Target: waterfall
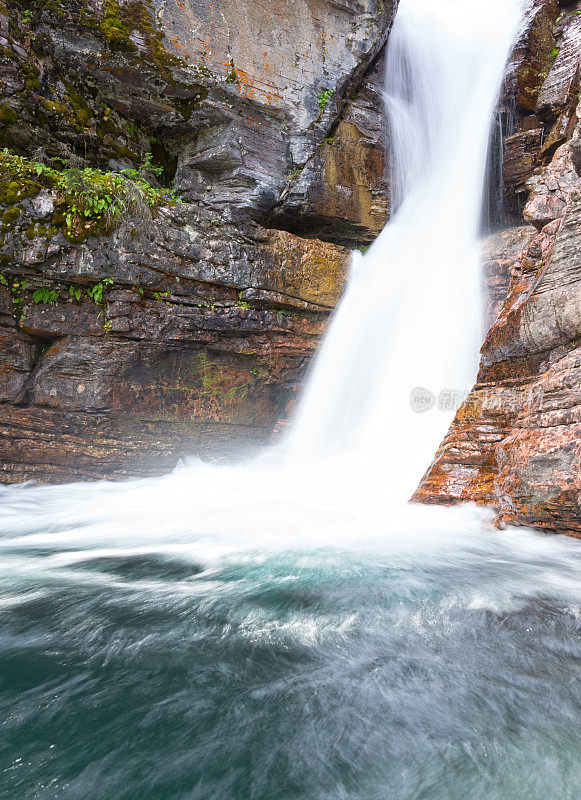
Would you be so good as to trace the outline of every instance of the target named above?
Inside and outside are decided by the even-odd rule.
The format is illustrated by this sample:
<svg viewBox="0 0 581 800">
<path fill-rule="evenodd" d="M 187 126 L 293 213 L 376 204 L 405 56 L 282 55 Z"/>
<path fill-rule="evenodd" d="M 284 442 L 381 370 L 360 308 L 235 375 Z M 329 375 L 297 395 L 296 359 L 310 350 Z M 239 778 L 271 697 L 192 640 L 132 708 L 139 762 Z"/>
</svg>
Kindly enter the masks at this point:
<svg viewBox="0 0 581 800">
<path fill-rule="evenodd" d="M 457 402 L 472 386 L 476 373 L 482 311 L 478 243 L 479 221 L 491 119 L 504 68 L 519 19 L 520 0 L 402 0 L 387 49 L 385 100 L 390 132 L 393 217 L 366 255 L 354 254 L 351 279 L 313 369 L 296 421 L 282 446 L 246 464 L 220 468 L 195 460 L 164 478 L 115 484 L 79 484 L 66 487 L 18 487 L 1 489 L 0 533 L 71 529 L 86 524 L 109 541 L 121 531 L 144 540 L 177 531 L 244 535 L 254 543 L 257 535 L 312 535 L 324 518 L 328 536 L 331 515 L 347 537 L 362 525 L 364 507 L 373 515 L 386 513 L 388 504 L 402 506 L 410 498 L 452 421 Z M 381 511 L 372 506 L 380 499 Z"/>
<path fill-rule="evenodd" d="M 414 491 L 451 422 L 456 407 L 474 383 L 481 332 L 482 301 L 478 235 L 490 124 L 506 61 L 519 18 L 519 2 L 509 0 L 402 0 L 388 46 L 385 93 L 390 133 L 392 190 L 394 215 L 365 257 L 354 259 L 352 278 L 316 363 L 289 445 L 291 459 L 340 458 L 350 469 L 380 472 L 390 498 L 405 501 Z"/>
</svg>

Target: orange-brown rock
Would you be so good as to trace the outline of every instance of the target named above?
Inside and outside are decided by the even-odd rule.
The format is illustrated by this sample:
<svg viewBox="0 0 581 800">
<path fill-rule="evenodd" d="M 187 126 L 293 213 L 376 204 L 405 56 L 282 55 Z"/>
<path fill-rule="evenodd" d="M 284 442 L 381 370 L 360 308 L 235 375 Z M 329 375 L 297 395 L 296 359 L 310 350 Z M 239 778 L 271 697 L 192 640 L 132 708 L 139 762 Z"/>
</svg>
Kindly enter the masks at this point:
<svg viewBox="0 0 581 800">
<path fill-rule="evenodd" d="M 434 461 L 415 494 L 416 501 L 446 503 L 473 501 L 497 507 L 499 524 L 532 525 L 542 529 L 581 536 L 581 180 L 572 161 L 573 148 L 567 144 L 561 147 L 550 166 L 539 177 L 545 198 L 544 227 L 531 239 L 530 228 L 503 234 L 488 244 L 487 259 L 511 269 L 508 295 L 488 333 L 483 348 L 478 383 L 458 414 Z M 507 252 L 506 239 L 518 242 L 522 235 L 523 250 L 516 257 Z"/>
<path fill-rule="evenodd" d="M 196 454 L 217 459 L 248 453 L 268 442 L 298 387 L 345 281 L 349 252 L 329 243 L 302 239 L 283 231 L 270 231 L 247 221 L 243 228 L 225 220 L 222 215 L 181 206 L 160 211 L 154 227 L 125 225 L 112 234 L 72 245 L 59 235 L 51 239 L 51 256 L 38 263 L 27 255 L 47 248 L 41 236 L 19 249 L 20 231 L 29 229 L 35 211 L 29 200 L 5 245 L 11 249 L 12 260 L 3 271 L 0 291 L 0 468 L 3 482 L 34 478 L 53 481 L 160 473 L 174 466 L 182 456 Z M 55 293 L 49 302 L 34 302 L 34 291 L 43 287 Z M 90 299 L 90 289 L 101 286 L 103 301 Z"/>
<path fill-rule="evenodd" d="M 506 83 L 514 97 L 517 108 L 530 113 L 535 111 L 542 82 L 549 71 L 553 60 L 552 54 L 556 45 L 554 27 L 560 12 L 558 0 L 526 0 L 524 18 L 520 36 L 516 44 L 507 70 Z"/>
</svg>

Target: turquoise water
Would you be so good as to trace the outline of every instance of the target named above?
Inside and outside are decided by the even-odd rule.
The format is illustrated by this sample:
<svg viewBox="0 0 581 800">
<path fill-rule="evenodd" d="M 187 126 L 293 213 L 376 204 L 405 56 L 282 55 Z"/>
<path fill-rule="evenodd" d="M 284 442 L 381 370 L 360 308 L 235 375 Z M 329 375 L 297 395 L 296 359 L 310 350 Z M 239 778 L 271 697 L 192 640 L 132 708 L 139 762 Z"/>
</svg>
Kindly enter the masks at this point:
<svg viewBox="0 0 581 800">
<path fill-rule="evenodd" d="M 572 800 L 581 796 L 580 629 L 581 549 L 578 542 L 524 532 L 499 534 L 484 526 L 432 535 L 429 529 L 359 544 L 357 540 L 322 546 L 288 545 L 237 548 L 235 537 L 213 554 L 192 535 L 187 547 L 154 547 L 151 536 L 143 546 L 109 545 L 75 537 L 27 534 L 1 539 L 0 598 L 0 797 L 17 799 L 110 800 L 418 800 Z"/>
</svg>

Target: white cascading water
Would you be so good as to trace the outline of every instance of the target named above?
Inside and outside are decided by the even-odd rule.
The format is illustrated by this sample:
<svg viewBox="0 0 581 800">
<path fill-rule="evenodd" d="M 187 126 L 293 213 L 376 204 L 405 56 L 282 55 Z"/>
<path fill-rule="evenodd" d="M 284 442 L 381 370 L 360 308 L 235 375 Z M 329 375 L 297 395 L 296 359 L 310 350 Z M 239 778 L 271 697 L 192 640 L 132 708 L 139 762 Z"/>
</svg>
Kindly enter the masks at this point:
<svg viewBox="0 0 581 800">
<path fill-rule="evenodd" d="M 508 53 L 519 18 L 519 0 L 402 0 L 387 52 L 386 93 L 392 163 L 392 193 L 397 212 L 364 258 L 355 259 L 351 282 L 321 352 L 289 445 L 293 459 L 330 455 L 344 459 L 351 469 L 380 472 L 390 498 L 404 502 L 413 493 L 451 422 L 454 409 L 433 410 L 422 415 L 409 404 L 413 389 L 424 388 L 437 398 L 441 392 L 466 393 L 474 383 L 481 332 L 482 301 L 478 235 L 491 115 Z"/>
<path fill-rule="evenodd" d="M 468 391 L 475 377 L 481 330 L 480 274 L 477 237 L 491 116 L 520 14 L 520 0 L 402 0 L 388 48 L 386 96 L 390 133 L 395 215 L 365 256 L 356 254 L 348 290 L 336 312 L 313 372 L 295 423 L 283 446 L 249 463 L 231 467 L 215 467 L 195 460 L 161 479 L 120 483 L 80 484 L 63 487 L 17 487 L 1 489 L 0 531 L 13 533 L 46 530 L 71 532 L 77 525 L 85 546 L 94 541 L 130 540 L 199 534 L 242 537 L 247 547 L 273 539 L 287 541 L 294 536 L 336 541 L 338 533 L 351 540 L 382 517 L 378 535 L 401 526 L 393 520 L 418 516 L 418 527 L 438 528 L 437 510 L 405 507 L 451 422 L 453 410 L 417 414 L 410 405 L 411 390 L 420 386 L 437 396 L 441 390 Z"/>
</svg>

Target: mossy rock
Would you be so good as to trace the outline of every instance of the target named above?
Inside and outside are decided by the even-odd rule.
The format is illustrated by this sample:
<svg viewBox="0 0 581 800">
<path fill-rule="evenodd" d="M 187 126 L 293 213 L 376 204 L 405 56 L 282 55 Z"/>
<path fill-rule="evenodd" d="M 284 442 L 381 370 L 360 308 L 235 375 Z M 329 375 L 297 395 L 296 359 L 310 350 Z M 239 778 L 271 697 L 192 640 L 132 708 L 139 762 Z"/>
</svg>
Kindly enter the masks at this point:
<svg viewBox="0 0 581 800">
<path fill-rule="evenodd" d="M 16 112 L 12 107 L 7 104 L 0 104 L 0 123 L 5 126 L 13 124 L 17 122 L 18 116 Z"/>
<path fill-rule="evenodd" d="M 4 212 L 2 216 L 2 220 L 5 226 L 8 227 L 12 226 L 21 215 L 21 209 L 16 206 L 12 206 Z"/>
<path fill-rule="evenodd" d="M 76 91 L 70 82 L 66 82 L 67 93 L 65 98 L 69 103 L 74 113 L 76 120 L 85 128 L 90 122 L 93 115 L 89 107 L 82 96 Z"/>
<path fill-rule="evenodd" d="M 120 14 L 120 5 L 114 0 L 108 0 L 105 6 L 103 20 L 100 26 L 100 31 L 105 37 L 111 49 L 129 52 L 138 50 L 130 39 L 130 31 L 121 19 Z"/>
<path fill-rule="evenodd" d="M 6 183 L 0 182 L 0 200 L 8 205 L 13 205 L 20 202 L 23 199 L 36 196 L 41 189 L 41 185 L 35 181 L 23 178 L 15 178 Z"/>
</svg>

